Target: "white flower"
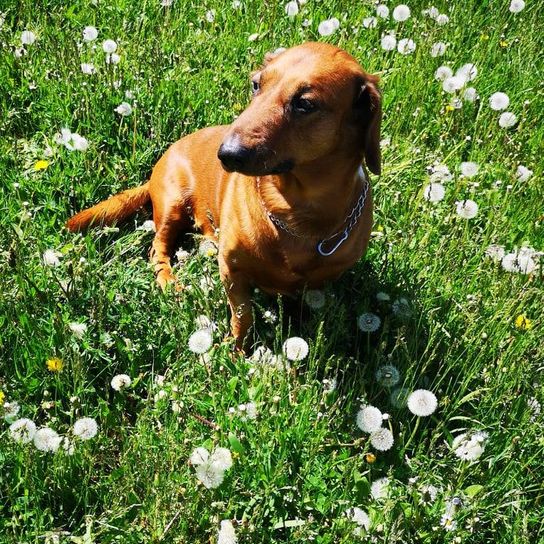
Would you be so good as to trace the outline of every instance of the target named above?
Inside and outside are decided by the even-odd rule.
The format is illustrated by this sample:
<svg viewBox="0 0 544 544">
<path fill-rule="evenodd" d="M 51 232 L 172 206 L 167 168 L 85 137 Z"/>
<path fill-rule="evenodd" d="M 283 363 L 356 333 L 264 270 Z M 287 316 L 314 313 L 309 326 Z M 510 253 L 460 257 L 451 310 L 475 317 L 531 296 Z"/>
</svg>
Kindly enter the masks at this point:
<svg viewBox="0 0 544 544">
<path fill-rule="evenodd" d="M 423 10 L 423 14 L 426 15 L 427 15 L 432 19 L 436 19 L 439 15 L 440 14 L 438 9 L 436 7 L 432 6 L 431 7 L 425 10 Z"/>
<path fill-rule="evenodd" d="M 429 183 L 424 189 L 423 195 L 425 199 L 433 203 L 439 202 L 444 199 L 445 194 L 445 190 L 444 186 L 440 183 Z"/>
<path fill-rule="evenodd" d="M 485 251 L 485 255 L 493 260 L 498 262 L 501 261 L 505 254 L 505 250 L 503 246 L 494 244 L 490 245 Z"/>
<path fill-rule="evenodd" d="M 408 398 L 407 403 L 408 409 L 415 415 L 421 417 L 429 416 L 436 411 L 438 403 L 436 396 L 430 390 L 420 389 L 411 393 Z"/>
<path fill-rule="evenodd" d="M 309 351 L 309 347 L 306 341 L 299 337 L 291 337 L 286 340 L 283 345 L 283 352 L 287 359 L 294 361 L 298 361 L 303 359 L 307 356 Z"/>
<path fill-rule="evenodd" d="M 518 181 L 524 182 L 531 178 L 532 174 L 533 176 L 533 171 L 522 165 L 518 165 L 516 172 L 516 177 Z"/>
<path fill-rule="evenodd" d="M 234 528 L 232 522 L 229 520 L 223 520 L 220 524 L 220 528 L 217 539 L 217 544 L 237 544 L 238 540 L 236 536 Z"/>
<path fill-rule="evenodd" d="M 373 499 L 378 500 L 383 499 L 388 497 L 389 493 L 389 487 L 391 482 L 389 478 L 383 477 L 373 482 L 371 486 L 371 495 Z"/>
<path fill-rule="evenodd" d="M 113 377 L 111 381 L 111 386 L 115 391 L 119 391 L 124 388 L 130 386 L 132 382 L 131 377 L 126 374 L 118 374 Z"/>
<path fill-rule="evenodd" d="M 385 451 L 390 450 L 394 443 L 393 433 L 389 429 L 385 428 L 382 428 L 375 431 L 370 434 L 370 441 L 373 447 L 377 450 L 381 451 Z"/>
<path fill-rule="evenodd" d="M 212 23 L 215 21 L 215 17 L 216 13 L 215 10 L 211 9 L 213 10 L 208 10 L 206 13 L 206 18 L 207 22 Z"/>
<path fill-rule="evenodd" d="M 378 330 L 381 324 L 381 319 L 376 315 L 372 313 L 362 313 L 358 318 L 357 323 L 360 330 L 364 332 L 374 332 Z"/>
<path fill-rule="evenodd" d="M 230 469 L 233 465 L 231 452 L 227 448 L 219 447 L 214 450 L 209 459 L 210 462 L 218 468 L 224 471 Z"/>
<path fill-rule="evenodd" d="M 477 67 L 472 63 L 465 64 L 456 71 L 456 75 L 465 79 L 465 81 L 471 81 L 475 79 L 478 73 Z"/>
<path fill-rule="evenodd" d="M 192 453 L 190 457 L 190 463 L 196 466 L 206 463 L 209 459 L 210 455 L 207 449 L 203 447 L 197 447 Z"/>
<path fill-rule="evenodd" d="M 98 430 L 98 426 L 96 420 L 88 417 L 78 419 L 74 424 L 73 429 L 73 434 L 78 437 L 82 440 L 88 440 L 96 436 Z"/>
<path fill-rule="evenodd" d="M 190 458 L 190 462 L 197 467 L 196 472 L 198 478 L 206 488 L 216 488 L 224 481 L 224 472 L 232 467 L 232 457 L 230 451 L 225 448 L 218 448 L 210 455 L 206 448 L 200 447 L 194 450 Z"/>
<path fill-rule="evenodd" d="M 95 74 L 95 68 L 93 64 L 91 63 L 81 63 L 81 65 L 80 65 L 82 73 L 86 75 L 92 75 L 94 72 Z"/>
<path fill-rule="evenodd" d="M 59 256 L 60 258 L 61 254 L 51 249 L 49 249 L 44 252 L 42 257 L 43 261 L 46 266 L 55 267 L 59 266 L 60 265 L 60 261 Z"/>
<path fill-rule="evenodd" d="M 468 161 L 467 162 L 463 162 L 460 164 L 460 168 L 461 174 L 465 177 L 473 177 L 477 174 L 479 170 L 479 166 L 477 163 Z"/>
<path fill-rule="evenodd" d="M 89 146 L 88 140 L 84 137 L 83 137 L 76 133 L 73 133 L 72 136 L 73 148 L 74 150 L 83 152 L 87 150 Z"/>
<path fill-rule="evenodd" d="M 392 387 L 398 384 L 400 380 L 401 376 L 399 370 L 395 366 L 390 364 L 386 364 L 378 368 L 376 372 L 376 379 L 381 386 L 388 387 Z"/>
<path fill-rule="evenodd" d="M 286 4 L 285 9 L 286 14 L 290 17 L 294 17 L 295 16 L 299 13 L 299 9 L 298 5 L 296 1 L 291 1 Z"/>
<path fill-rule="evenodd" d="M 471 219 L 477 216 L 478 210 L 478 204 L 474 201 L 470 199 L 459 201 L 456 202 L 456 211 L 458 216 L 464 219 Z"/>
<path fill-rule="evenodd" d="M 117 48 L 117 44 L 114 40 L 110 39 L 108 39 L 103 42 L 102 47 L 103 51 L 108 54 L 111 54 L 115 52 Z"/>
<path fill-rule="evenodd" d="M 375 28 L 377 25 L 377 21 L 376 17 L 372 16 L 365 18 L 362 20 L 363 27 L 368 28 Z"/>
<path fill-rule="evenodd" d="M 358 412 L 356 418 L 356 424 L 363 432 L 367 433 L 371 433 L 381 428 L 383 419 L 381 411 L 377 408 L 373 406 L 368 405 L 361 408 Z"/>
<path fill-rule="evenodd" d="M 384 4 L 379 4 L 376 8 L 376 15 L 381 18 L 385 19 L 389 17 L 389 8 Z"/>
<path fill-rule="evenodd" d="M 449 17 L 445 14 L 439 14 L 435 19 L 436 23 L 440 26 L 442 26 L 448 23 L 449 21 Z"/>
<path fill-rule="evenodd" d="M 32 45 L 35 41 L 36 40 L 36 36 L 32 31 L 26 30 L 22 32 L 21 37 L 21 43 L 24 45 Z"/>
<path fill-rule="evenodd" d="M 522 248 L 517 252 L 513 252 L 504 256 L 501 262 L 502 267 L 509 272 L 527 274 L 532 273 L 536 268 L 536 263 L 533 258 L 534 252 L 528 248 Z"/>
<path fill-rule="evenodd" d="M 431 167 L 431 171 L 430 180 L 432 183 L 450 181 L 454 178 L 450 171 L 447 165 L 443 164 L 438 164 Z"/>
<path fill-rule="evenodd" d="M 383 50 L 387 51 L 391 51 L 395 49 L 396 47 L 397 41 L 395 36 L 391 34 L 387 34 L 381 38 L 381 46 Z"/>
<path fill-rule="evenodd" d="M 474 103 L 478 97 L 476 89 L 473 87 L 469 87 L 464 90 L 463 95 L 463 99 L 468 102 L 470 103 Z"/>
<path fill-rule="evenodd" d="M 440 80 L 438 81 L 443 81 L 453 76 L 453 72 L 451 68 L 449 66 L 443 65 L 442 64 L 435 72 L 435 79 Z"/>
<path fill-rule="evenodd" d="M 20 410 L 20 404 L 15 401 L 10 402 L 5 402 L 2 407 L 0 404 L 0 406 L 3 410 L 3 417 L 6 422 L 11 423 L 14 421 Z"/>
<path fill-rule="evenodd" d="M 432 504 L 436 499 L 438 492 L 438 488 L 431 484 L 426 484 L 421 486 L 420 491 L 421 495 L 420 500 L 422 504 L 427 505 Z"/>
<path fill-rule="evenodd" d="M 501 128 L 510 128 L 514 126 L 517 122 L 517 117 L 514 113 L 510 112 L 504 112 L 500 115 L 499 122 L 498 121 L 499 125 Z"/>
<path fill-rule="evenodd" d="M 71 322 L 68 326 L 70 330 L 75 337 L 79 339 L 83 338 L 87 330 L 87 325 L 83 323 Z"/>
<path fill-rule="evenodd" d="M 320 23 L 318 27 L 318 33 L 322 36 L 328 36 L 332 34 L 339 28 L 340 24 L 338 18 L 330 18 L 332 19 L 325 20 Z"/>
<path fill-rule="evenodd" d="M 200 465 L 196 467 L 196 473 L 197 477 L 201 482 L 207 489 L 215 488 L 219 487 L 224 480 L 224 471 L 216 467 L 209 463 L 205 463 Z"/>
<path fill-rule="evenodd" d="M 444 528 L 447 531 L 454 531 L 457 527 L 457 521 L 454 520 L 452 515 L 450 514 L 443 514 L 441 518 L 440 523 Z"/>
<path fill-rule="evenodd" d="M 98 34 L 98 30 L 93 26 L 86 26 L 83 31 L 83 39 L 85 42 L 89 42 L 93 41 L 97 38 Z"/>
<path fill-rule="evenodd" d="M 213 342 L 213 338 L 211 333 L 209 329 L 201 329 L 194 332 L 190 337 L 188 343 L 189 350 L 197 354 L 202 354 L 208 351 L 212 346 Z"/>
<path fill-rule="evenodd" d="M 475 461 L 482 455 L 485 449 L 485 442 L 487 438 L 487 433 L 478 432 L 474 433 L 464 433 L 458 436 L 453 440 L 452 449 L 457 457 L 463 460 L 470 461 Z"/>
<path fill-rule="evenodd" d="M 393 406 L 397 408 L 402 408 L 406 406 L 408 397 L 411 392 L 406 388 L 401 388 L 403 387 L 395 389 L 391 392 L 390 401 Z"/>
<path fill-rule="evenodd" d="M 125 102 L 123 102 L 113 110 L 122 116 L 129 116 L 132 112 L 132 107 L 129 103 Z"/>
<path fill-rule="evenodd" d="M 277 316 L 274 312 L 270 310 L 266 310 L 263 314 L 263 319 L 266 323 L 270 324 L 274 324 L 277 320 Z"/>
<path fill-rule="evenodd" d="M 406 21 L 410 16 L 410 9 L 407 5 L 403 4 L 400 4 L 394 8 L 392 16 L 395 21 L 400 22 Z"/>
<path fill-rule="evenodd" d="M 173 0 L 161 0 L 161 6 L 166 7 L 168 7 L 172 5 L 173 4 Z"/>
<path fill-rule="evenodd" d="M 361 509 L 357 507 L 353 507 L 346 511 L 346 516 L 352 521 L 356 523 L 360 528 L 364 528 L 367 531 L 370 527 L 370 519 L 367 513 Z"/>
<path fill-rule="evenodd" d="M 113 53 L 111 54 L 107 54 L 106 57 L 106 63 L 109 64 L 113 64 L 115 65 L 119 63 L 121 58 L 117 53 Z"/>
<path fill-rule="evenodd" d="M 37 449 L 41 451 L 48 452 L 56 452 L 61 444 L 62 439 L 57 432 L 52 429 L 48 427 L 42 427 L 36 431 L 33 437 L 34 444 Z"/>
<path fill-rule="evenodd" d="M 493 110 L 498 111 L 506 109 L 509 105 L 510 101 L 508 95 L 502 92 L 493 93 L 489 99 L 490 108 Z"/>
<path fill-rule="evenodd" d="M 444 55 L 447 45 L 443 42 L 437 42 L 432 45 L 430 55 L 431 53 L 431 57 L 436 57 Z"/>
<path fill-rule="evenodd" d="M 304 299 L 308 306 L 313 309 L 318 309 L 322 308 L 325 304 L 326 301 L 324 292 L 320 290 L 308 290 L 305 292 Z"/>
<path fill-rule="evenodd" d="M 35 423 L 31 420 L 27 418 L 22 418 L 17 420 L 10 425 L 9 430 L 11 438 L 17 442 L 22 443 L 28 443 L 33 440 L 34 436 L 36 432 L 36 427 Z"/>
<path fill-rule="evenodd" d="M 232 8 L 235 9 L 240 9 L 242 6 L 242 2 L 239 0 L 233 0 L 232 4 Z"/>
<path fill-rule="evenodd" d="M 399 41 L 397 45 L 397 49 L 399 53 L 406 55 L 410 54 L 414 52 L 416 48 L 416 44 L 415 43 L 412 39 L 407 39 L 406 38 L 399 40 Z"/>
<path fill-rule="evenodd" d="M 136 230 L 138 230 L 148 232 L 156 232 L 156 226 L 153 220 L 147 220 L 142 223 L 142 225 L 138 226 Z"/>
<path fill-rule="evenodd" d="M 513 13 L 517 13 L 521 12 L 524 8 L 525 4 L 524 0 L 512 0 L 509 7 L 509 11 Z"/>
<path fill-rule="evenodd" d="M 198 250 L 199 254 L 204 257 L 213 257 L 218 254 L 218 250 L 217 246 L 213 240 L 209 239 L 205 239 L 200 242 Z"/>
<path fill-rule="evenodd" d="M 464 86 L 465 82 L 465 78 L 458 76 L 450 76 L 443 81 L 443 90 L 448 93 L 452 93 L 460 89 Z"/>
</svg>

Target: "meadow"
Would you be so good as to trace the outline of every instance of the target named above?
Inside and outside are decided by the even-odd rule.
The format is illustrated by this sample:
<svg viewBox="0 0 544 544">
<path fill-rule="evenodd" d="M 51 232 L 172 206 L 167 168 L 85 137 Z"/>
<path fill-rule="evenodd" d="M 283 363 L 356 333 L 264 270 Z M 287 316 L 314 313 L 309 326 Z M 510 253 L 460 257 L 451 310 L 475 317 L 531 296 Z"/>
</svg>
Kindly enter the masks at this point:
<svg viewBox="0 0 544 544">
<path fill-rule="evenodd" d="M 0 9 L 0 544 L 215 543 L 544 543 L 543 320 L 544 189 L 542 184 L 543 110 L 542 5 L 533 0 L 408 1 L 409 10 L 392 2 L 273 1 L 109 0 L 1 0 Z M 182 239 L 174 270 L 187 289 L 181 293 L 158 290 L 147 257 L 153 234 L 150 209 L 125 224 L 74 235 L 63 227 L 68 216 L 123 189 L 142 184 L 165 149 L 178 138 L 205 126 L 231 122 L 251 99 L 249 73 L 260 65 L 266 52 L 312 40 L 332 42 L 354 55 L 368 72 L 379 74 L 383 91 L 382 176 L 371 176 L 375 206 L 373 234 L 367 255 L 339 281 L 294 300 L 278 300 L 257 292 L 251 351 L 234 355 L 228 335 L 228 311 L 213 249 L 192 233 Z"/>
</svg>

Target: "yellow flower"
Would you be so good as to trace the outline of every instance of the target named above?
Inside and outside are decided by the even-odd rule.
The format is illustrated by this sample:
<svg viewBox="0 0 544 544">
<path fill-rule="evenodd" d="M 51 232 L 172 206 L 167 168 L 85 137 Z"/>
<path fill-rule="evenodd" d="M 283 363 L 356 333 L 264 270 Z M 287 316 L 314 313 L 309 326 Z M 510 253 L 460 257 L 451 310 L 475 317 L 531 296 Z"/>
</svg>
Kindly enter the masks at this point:
<svg viewBox="0 0 544 544">
<path fill-rule="evenodd" d="M 62 370 L 63 366 L 63 362 L 60 358 L 56 357 L 52 357 L 54 358 L 49 358 L 46 363 L 47 367 L 48 370 L 52 372 L 59 372 Z"/>
<path fill-rule="evenodd" d="M 365 454 L 365 460 L 370 464 L 374 463 L 376 461 L 376 457 L 375 454 L 368 452 L 370 453 Z"/>
<path fill-rule="evenodd" d="M 515 321 L 515 326 L 520 330 L 530 330 L 532 327 L 532 321 L 523 314 L 519 314 L 521 315 L 518 315 Z"/>
<path fill-rule="evenodd" d="M 455 109 L 452 105 L 448 104 L 447 106 L 446 104 L 446 111 L 450 112 L 455 110 Z"/>
<path fill-rule="evenodd" d="M 35 171 L 44 170 L 49 166 L 49 162 L 46 160 L 40 160 L 35 163 L 34 168 Z"/>
<path fill-rule="evenodd" d="M 5 393 L 2 391 L 0 391 L 0 405 L 1 407 L 4 403 L 5 397 Z"/>
<path fill-rule="evenodd" d="M 483 34 L 481 37 L 482 40 L 485 41 L 489 40 L 489 35 L 487 34 Z"/>
<path fill-rule="evenodd" d="M 504 40 L 501 40 L 499 43 L 500 47 L 504 48 L 508 47 L 508 42 Z"/>
</svg>

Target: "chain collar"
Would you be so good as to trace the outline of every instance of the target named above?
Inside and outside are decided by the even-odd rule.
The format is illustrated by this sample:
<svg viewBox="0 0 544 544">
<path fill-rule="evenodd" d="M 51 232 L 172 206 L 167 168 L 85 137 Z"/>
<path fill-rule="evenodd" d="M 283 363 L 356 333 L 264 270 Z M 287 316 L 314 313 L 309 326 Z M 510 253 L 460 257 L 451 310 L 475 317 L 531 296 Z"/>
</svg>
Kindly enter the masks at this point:
<svg viewBox="0 0 544 544">
<path fill-rule="evenodd" d="M 365 176 L 363 168 L 359 166 L 358 177 L 362 183 L 361 193 L 357 201 L 352 209 L 345 219 L 343 224 L 347 224 L 345 228 L 336 232 L 328 237 L 323 239 L 317 244 L 316 249 L 319 254 L 324 257 L 329 256 L 335 253 L 341 245 L 345 242 L 356 225 L 363 211 L 368 193 L 369 187 L 369 183 Z M 257 190 L 260 201 L 263 208 L 271 222 L 277 227 L 292 236 L 298 238 L 309 238 L 294 230 L 286 223 L 280 219 L 268 210 L 260 192 L 260 177 L 257 177 Z M 332 248 L 327 251 L 324 246 L 330 241 L 333 240 L 339 236 L 338 240 Z"/>
</svg>

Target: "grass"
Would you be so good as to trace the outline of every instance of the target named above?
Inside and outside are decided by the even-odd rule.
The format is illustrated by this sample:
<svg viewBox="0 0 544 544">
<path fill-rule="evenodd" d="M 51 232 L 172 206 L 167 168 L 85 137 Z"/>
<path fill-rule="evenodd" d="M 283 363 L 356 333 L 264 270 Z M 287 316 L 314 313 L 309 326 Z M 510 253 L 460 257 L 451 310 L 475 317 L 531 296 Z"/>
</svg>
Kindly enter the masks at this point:
<svg viewBox="0 0 544 544">
<path fill-rule="evenodd" d="M 220 520 L 235 519 L 239 542 L 403 542 L 537 543 L 544 539 L 542 465 L 544 438 L 538 404 L 543 402 L 542 267 L 528 275 L 509 273 L 483 254 L 488 244 L 502 244 L 508 252 L 525 245 L 544 251 L 542 167 L 542 53 L 538 4 L 531 1 L 520 14 L 510 14 L 507 1 L 435 2 L 451 19 L 445 27 L 420 14 L 425 2 L 411 1 L 412 17 L 404 23 L 378 20 L 378 28 L 362 29 L 362 18 L 375 14 L 372 3 L 308 2 L 292 20 L 285 15 L 283 3 L 244 1 L 237 11 L 230 2 L 177 0 L 163 8 L 159 1 L 25 1 L 2 5 L 0 92 L 1 225 L 0 234 L 0 386 L 5 402 L 19 402 L 20 415 L 68 436 L 76 418 L 95 417 L 100 431 L 91 441 L 75 440 L 74 455 L 44 453 L 11 440 L 8 421 L 0 421 L 0 543 L 215 543 Z M 257 295 L 254 341 L 279 353 L 284 340 L 295 333 L 310 342 L 310 355 L 287 370 L 259 369 L 242 357 L 232 358 L 227 342 L 228 314 L 214 259 L 199 255 L 190 236 L 183 244 L 192 254 L 176 271 L 191 289 L 179 296 L 158 291 L 147 259 L 152 233 L 133 228 L 151 217 L 145 212 L 116 232 L 101 230 L 75 237 L 62 228 L 67 216 L 122 189 L 143 183 L 162 152 L 177 138 L 208 125 L 229 123 L 249 100 L 248 73 L 259 65 L 266 51 L 318 39 L 331 41 L 353 53 L 367 70 L 381 75 L 384 94 L 384 161 L 382 177 L 373 179 L 376 232 L 364 261 L 325 291 L 327 307 L 313 311 L 301 301 L 280 301 Z M 390 390 L 378 384 L 374 373 L 384 363 L 393 363 L 402 373 L 402 387 L 431 389 L 440 405 L 432 417 L 420 418 L 390 404 Z M 433 72 L 443 63 L 455 69 L 468 62 L 476 63 L 479 100 L 454 111 Z M 220 488 L 209 490 L 200 485 L 187 459 L 198 446 L 230 448 L 235 460 Z M 396 442 L 389 452 L 376 452 L 354 422 L 361 403 L 371 403 L 387 413 Z M 462 461 L 451 451 L 452 438 L 471 429 L 488 432 L 484 454 L 475 462 Z M 442 201 L 433 205 L 422 198 L 430 164 L 446 163 L 454 174 Z M 214 348 L 203 358 L 189 352 L 187 341 L 202 313 L 217 323 Z M 496 91 L 506 92 L 519 122 L 510 130 L 501 129 L 487 99 Z M 406 56 L 380 49 L 380 35 L 388 28 L 417 42 L 415 53 Z M 89 139 L 87 152 L 68 151 L 53 140 L 63 126 Z M 358 537 L 344 512 L 357 505 L 372 518 L 367 536 Z M 383 324 L 375 334 L 361 333 L 355 318 L 367 310 L 380 315 Z M 468 221 L 455 215 L 455 201 L 468 198 L 479 203 L 479 215 Z M 101 45 L 106 37 L 118 41 L 119 65 L 106 64 Z M 390 478 L 389 497 L 377 500 L 370 495 L 370 484 L 385 476 Z M 462 499 L 454 514 L 455 530 L 447 531 L 439 521 L 455 496 Z M 319 22 L 336 15 L 341 27 L 327 39 L 316 33 Z M 19 58 L 16 53 L 23 29 L 34 31 L 38 38 Z M 132 385 L 119 393 L 110 388 L 110 379 L 121 372 L 132 377 Z M 460 177 L 459 164 L 467 159 L 481 165 L 476 178 Z M 41 255 L 50 248 L 62 254 L 59 267 L 45 267 Z M 82 29 L 89 24 L 99 28 L 98 40 L 81 45 Z M 422 503 L 422 486 L 432 484 L 439 489 L 434 503 Z M 257 406 L 257 419 L 244 418 L 237 406 L 251 401 Z M 428 51 L 436 40 L 448 43 L 444 57 L 432 58 Z M 392 300 L 407 298 L 409 315 L 392 313 Z M 48 372 L 46 360 L 59 356 L 65 365 L 59 373 Z M 80 340 L 69 330 L 69 322 L 85 323 L 88 329 Z M 528 181 L 515 179 L 519 163 L 535 171 Z M 113 110 L 125 99 L 134 109 L 124 118 Z M 81 62 L 94 62 L 96 75 L 81 74 Z M 531 329 L 515 327 L 519 314 L 531 319 Z M 273 325 L 262 319 L 268 309 L 279 317 Z M 391 295 L 389 303 L 376 300 L 379 290 Z M 48 167 L 35 171 L 35 162 L 46 159 Z M 325 379 L 338 382 L 331 392 Z M 205 19 L 215 9 L 215 22 Z"/>
</svg>

